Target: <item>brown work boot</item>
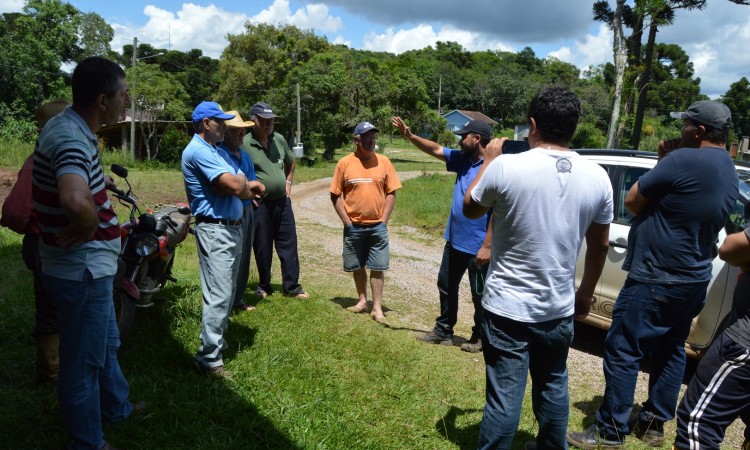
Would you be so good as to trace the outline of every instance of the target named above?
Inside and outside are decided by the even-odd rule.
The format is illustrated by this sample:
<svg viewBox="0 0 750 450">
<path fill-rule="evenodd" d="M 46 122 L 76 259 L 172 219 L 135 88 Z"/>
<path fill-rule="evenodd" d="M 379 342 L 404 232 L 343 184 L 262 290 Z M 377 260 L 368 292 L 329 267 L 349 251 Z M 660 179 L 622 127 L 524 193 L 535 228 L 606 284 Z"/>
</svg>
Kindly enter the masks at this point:
<svg viewBox="0 0 750 450">
<path fill-rule="evenodd" d="M 55 334 L 54 335 L 36 336 L 37 351 L 36 354 L 36 362 L 37 382 L 40 384 L 51 383 L 56 385 L 59 377 L 59 335 Z"/>
</svg>

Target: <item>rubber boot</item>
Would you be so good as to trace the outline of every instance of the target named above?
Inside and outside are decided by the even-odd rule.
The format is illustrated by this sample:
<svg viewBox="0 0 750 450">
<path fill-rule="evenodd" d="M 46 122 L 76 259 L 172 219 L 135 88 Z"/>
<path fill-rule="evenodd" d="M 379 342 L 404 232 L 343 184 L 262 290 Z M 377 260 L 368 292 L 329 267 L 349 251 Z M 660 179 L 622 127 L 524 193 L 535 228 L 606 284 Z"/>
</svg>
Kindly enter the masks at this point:
<svg viewBox="0 0 750 450">
<path fill-rule="evenodd" d="M 36 338 L 37 349 L 36 360 L 37 381 L 41 384 L 48 383 L 53 384 L 57 384 L 59 373 L 59 335 L 55 334 L 54 335 L 38 336 Z"/>
</svg>

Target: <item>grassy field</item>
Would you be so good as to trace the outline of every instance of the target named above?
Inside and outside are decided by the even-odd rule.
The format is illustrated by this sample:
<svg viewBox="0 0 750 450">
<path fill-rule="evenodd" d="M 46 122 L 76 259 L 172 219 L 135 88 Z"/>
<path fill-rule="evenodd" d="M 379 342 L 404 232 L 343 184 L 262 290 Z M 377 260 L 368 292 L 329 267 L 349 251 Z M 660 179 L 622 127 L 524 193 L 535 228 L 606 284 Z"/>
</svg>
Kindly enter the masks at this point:
<svg viewBox="0 0 750 450">
<path fill-rule="evenodd" d="M 484 401 L 484 366 L 481 356 L 416 342 L 413 329 L 376 327 L 369 318 L 348 313 L 342 308 L 354 304 L 350 276 L 320 257 L 305 261 L 305 288 L 312 293 L 311 301 L 293 301 L 274 295 L 260 302 L 257 312 L 232 316 L 226 338 L 231 348 L 224 357 L 235 377 L 230 381 L 213 381 L 196 374 L 191 361 L 198 344 L 201 298 L 194 240 L 190 237 L 177 252 L 174 273 L 177 283 L 169 285 L 154 308 L 138 311 L 131 339 L 121 348 L 119 360 L 131 386 L 131 398 L 148 400 L 149 410 L 117 426 L 105 426 L 105 438 L 118 448 L 143 449 L 475 449 Z M 0 333 L 0 419 L 0 449 L 55 449 L 64 447 L 66 435 L 54 390 L 34 384 L 34 341 L 30 335 L 34 311 L 31 273 L 20 262 L 20 236 L 0 227 L 0 308 L 3 312 Z M 439 242 L 447 213 L 453 176 L 427 174 L 404 183 L 393 220 L 422 229 Z M 134 190 L 149 204 L 170 203 L 185 198 L 179 170 L 137 170 L 130 172 Z M 601 392 L 602 386 L 571 379 L 571 424 L 576 430 L 590 424 L 599 398 L 589 391 Z M 399 170 L 439 172 L 444 166 L 415 150 L 391 145 L 385 151 Z M 526 402 L 513 449 L 520 449 L 537 431 L 530 404 Z M 296 178 L 297 182 L 331 176 L 333 164 L 321 163 L 314 167 L 299 167 Z M 319 242 L 301 237 L 300 246 L 314 256 Z M 406 305 L 409 300 L 407 293 L 388 291 Z M 651 448 L 631 440 L 628 449 Z M 434 292 L 434 280 L 425 280 L 425 289 Z M 259 300 L 249 293 L 245 297 L 255 304 Z"/>
</svg>

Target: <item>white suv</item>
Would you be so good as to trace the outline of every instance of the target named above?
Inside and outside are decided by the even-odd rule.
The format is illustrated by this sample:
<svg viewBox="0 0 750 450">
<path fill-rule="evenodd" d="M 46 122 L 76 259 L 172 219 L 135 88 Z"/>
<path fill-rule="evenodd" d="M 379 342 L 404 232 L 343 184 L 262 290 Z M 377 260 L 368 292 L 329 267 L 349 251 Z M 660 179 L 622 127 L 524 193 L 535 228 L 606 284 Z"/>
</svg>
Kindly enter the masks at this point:
<svg viewBox="0 0 750 450">
<path fill-rule="evenodd" d="M 610 230 L 608 255 L 602 275 L 596 289 L 594 303 L 590 314 L 583 322 L 605 329 L 609 329 L 614 304 L 628 273 L 621 268 L 627 249 L 627 240 L 633 216 L 624 205 L 625 196 L 636 181 L 657 163 L 656 154 L 651 152 L 616 150 L 574 150 L 579 154 L 601 165 L 608 173 L 613 187 L 614 217 Z M 693 321 L 690 334 L 686 342 L 686 351 L 690 357 L 700 357 L 701 352 L 707 348 L 720 331 L 722 324 L 732 305 L 732 297 L 739 269 L 727 264 L 717 256 L 713 262 L 712 279 L 708 288 L 706 304 L 701 312 Z M 740 194 L 726 227 L 719 233 L 717 245 L 719 247 L 727 235 L 743 229 L 744 219 L 744 208 L 750 197 L 750 165 L 736 163 Z M 583 272 L 584 246 L 577 261 L 577 285 Z"/>
</svg>

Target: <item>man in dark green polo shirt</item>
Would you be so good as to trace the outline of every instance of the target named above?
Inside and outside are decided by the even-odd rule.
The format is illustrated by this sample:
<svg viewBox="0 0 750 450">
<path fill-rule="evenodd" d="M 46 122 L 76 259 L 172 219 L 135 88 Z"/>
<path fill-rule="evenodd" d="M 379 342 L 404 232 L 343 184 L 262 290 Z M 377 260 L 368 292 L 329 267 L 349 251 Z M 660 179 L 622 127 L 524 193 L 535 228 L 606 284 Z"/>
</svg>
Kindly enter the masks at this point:
<svg viewBox="0 0 750 450">
<path fill-rule="evenodd" d="M 267 189 L 262 199 L 256 199 L 257 206 L 255 212 L 255 234 L 253 246 L 259 277 L 259 283 L 255 294 L 263 299 L 274 292 L 271 286 L 271 270 L 274 242 L 281 265 L 282 277 L 282 290 L 284 295 L 304 299 L 310 298 L 299 283 L 299 264 L 295 221 L 290 198 L 295 166 L 294 156 L 282 135 L 274 131 L 274 120 L 277 116 L 268 104 L 260 102 L 253 105 L 249 114 L 256 125 L 244 139 L 243 147 L 249 154 L 254 164 L 257 178 Z"/>
</svg>

